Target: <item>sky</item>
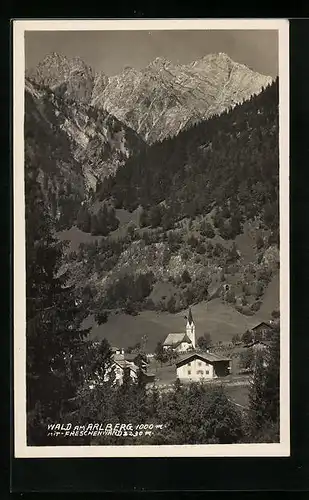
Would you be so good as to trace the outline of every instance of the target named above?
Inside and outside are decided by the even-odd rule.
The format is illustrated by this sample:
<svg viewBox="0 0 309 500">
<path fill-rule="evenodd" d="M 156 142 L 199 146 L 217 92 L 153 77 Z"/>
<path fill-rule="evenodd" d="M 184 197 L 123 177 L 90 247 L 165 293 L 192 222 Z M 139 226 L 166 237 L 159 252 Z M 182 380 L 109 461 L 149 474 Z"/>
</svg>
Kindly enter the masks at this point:
<svg viewBox="0 0 309 500">
<path fill-rule="evenodd" d="M 202 57 L 210 53 L 225 52 L 236 62 L 245 64 L 257 72 L 274 77 L 278 75 L 278 32 L 274 30 L 225 30 L 163 31 L 158 31 L 29 31 L 25 33 L 25 47 L 26 69 L 34 68 L 48 53 L 57 52 L 70 58 L 78 56 L 96 71 L 102 71 L 109 76 L 120 73 L 125 66 L 131 66 L 138 70 L 144 67 L 157 57 L 164 57 L 175 63 L 186 64 Z"/>
</svg>

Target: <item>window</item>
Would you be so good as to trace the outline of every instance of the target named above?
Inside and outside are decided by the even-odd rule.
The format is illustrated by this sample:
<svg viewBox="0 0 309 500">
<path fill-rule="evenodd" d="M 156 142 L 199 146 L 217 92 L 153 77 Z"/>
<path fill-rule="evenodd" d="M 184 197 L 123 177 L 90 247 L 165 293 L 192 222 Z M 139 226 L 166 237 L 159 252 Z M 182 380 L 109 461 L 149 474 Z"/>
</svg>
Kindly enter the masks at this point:
<svg viewBox="0 0 309 500">
<path fill-rule="evenodd" d="M 206 373 L 207 376 L 209 374 L 209 370 L 206 370 L 205 374 Z"/>
<path fill-rule="evenodd" d="M 188 369 L 188 375 L 191 375 L 191 371 L 192 370 Z"/>
<path fill-rule="evenodd" d="M 188 367 L 191 367 L 191 362 L 189 362 L 188 365 Z"/>
<path fill-rule="evenodd" d="M 202 362 L 199 361 L 198 364 L 199 367 L 202 366 Z"/>
<path fill-rule="evenodd" d="M 197 373 L 198 374 L 202 376 L 203 374 L 203 370 L 198 370 Z"/>
</svg>

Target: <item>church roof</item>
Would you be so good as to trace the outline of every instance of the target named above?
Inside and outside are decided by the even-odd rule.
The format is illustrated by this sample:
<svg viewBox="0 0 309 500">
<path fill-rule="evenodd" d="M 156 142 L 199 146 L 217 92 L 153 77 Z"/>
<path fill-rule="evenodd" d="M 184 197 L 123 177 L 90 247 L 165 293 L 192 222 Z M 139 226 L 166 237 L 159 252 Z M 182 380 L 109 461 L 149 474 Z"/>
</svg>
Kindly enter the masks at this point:
<svg viewBox="0 0 309 500">
<path fill-rule="evenodd" d="M 163 344 L 163 346 L 175 346 L 183 342 L 186 342 L 191 343 L 191 341 L 187 335 L 186 333 L 170 333 L 166 338 Z"/>
</svg>

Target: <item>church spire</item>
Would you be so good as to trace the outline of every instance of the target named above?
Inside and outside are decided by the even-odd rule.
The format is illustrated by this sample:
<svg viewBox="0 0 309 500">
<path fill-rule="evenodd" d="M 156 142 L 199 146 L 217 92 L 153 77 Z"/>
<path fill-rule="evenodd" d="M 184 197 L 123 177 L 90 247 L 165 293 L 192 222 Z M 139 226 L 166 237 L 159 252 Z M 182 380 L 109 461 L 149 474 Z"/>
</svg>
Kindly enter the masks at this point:
<svg viewBox="0 0 309 500">
<path fill-rule="evenodd" d="M 189 308 L 189 311 L 187 319 L 186 333 L 187 335 L 190 339 L 192 343 L 192 346 L 195 350 L 195 325 L 194 325 L 192 313 L 191 308 Z"/>
<path fill-rule="evenodd" d="M 193 318 L 191 310 L 191 308 L 189 308 L 188 318 L 188 322 L 190 326 L 193 322 Z"/>
</svg>

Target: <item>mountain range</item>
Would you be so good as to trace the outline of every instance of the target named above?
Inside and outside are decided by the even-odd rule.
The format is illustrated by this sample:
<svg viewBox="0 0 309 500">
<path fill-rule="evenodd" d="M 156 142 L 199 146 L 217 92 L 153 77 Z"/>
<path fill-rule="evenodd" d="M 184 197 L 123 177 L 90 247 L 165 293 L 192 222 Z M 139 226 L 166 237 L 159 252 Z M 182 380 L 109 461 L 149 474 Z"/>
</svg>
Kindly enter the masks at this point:
<svg viewBox="0 0 309 500">
<path fill-rule="evenodd" d="M 53 53 L 48 55 L 33 69 L 27 71 L 26 77 L 35 83 L 48 87 L 60 96 L 107 111 L 123 123 L 137 132 L 147 143 L 151 144 L 168 136 L 174 136 L 180 131 L 199 121 L 204 120 L 215 114 L 219 114 L 258 93 L 273 81 L 272 77 L 259 74 L 241 63 L 234 62 L 226 53 L 210 54 L 196 61 L 184 65 L 173 63 L 163 57 L 158 57 L 144 68 L 140 70 L 126 66 L 120 75 L 108 76 L 101 72 L 97 73 L 78 57 L 70 59 L 63 55 Z"/>
</svg>

